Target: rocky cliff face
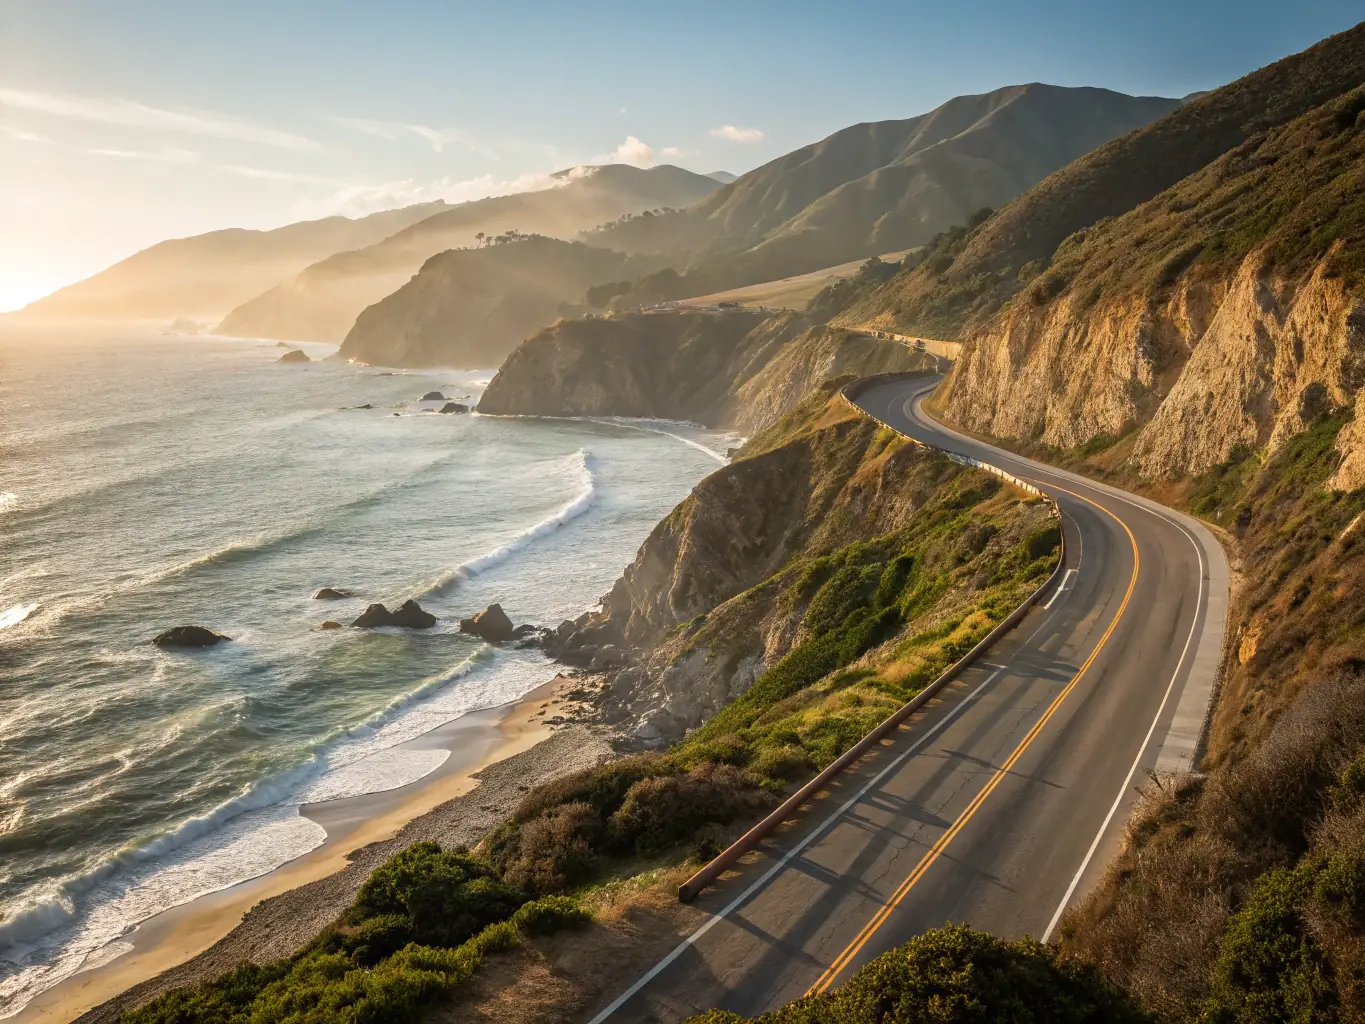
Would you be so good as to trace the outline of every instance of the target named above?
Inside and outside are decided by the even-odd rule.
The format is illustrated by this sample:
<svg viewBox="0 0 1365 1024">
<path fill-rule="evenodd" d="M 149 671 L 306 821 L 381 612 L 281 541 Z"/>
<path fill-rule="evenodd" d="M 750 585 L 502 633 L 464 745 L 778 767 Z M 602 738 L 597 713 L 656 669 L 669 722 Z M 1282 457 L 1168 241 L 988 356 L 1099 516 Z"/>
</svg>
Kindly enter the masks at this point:
<svg viewBox="0 0 1365 1024">
<path fill-rule="evenodd" d="M 848 373 L 863 374 L 918 369 L 927 364 L 926 357 L 898 343 L 817 324 L 798 312 L 769 315 L 747 311 L 707 312 L 676 310 L 560 322 L 528 339 L 511 354 L 480 400 L 479 411 L 489 414 L 556 415 L 613 415 L 688 419 L 752 433 L 772 423 L 824 381 Z"/>
<path fill-rule="evenodd" d="M 1089 444 L 1102 448 L 1133 432 L 1130 460 L 1146 476 L 1197 474 L 1230 459 L 1240 449 L 1264 449 L 1270 455 L 1325 414 L 1351 405 L 1365 377 L 1365 91 L 1360 88 L 1234 151 L 1144 206 L 1067 240 L 1046 272 L 971 339 L 950 381 L 945 403 L 948 416 L 976 431 L 1066 448 Z M 1355 451 L 1354 429 L 1342 432 L 1343 456 Z M 1349 466 L 1338 480 L 1344 487 L 1358 472 Z"/>
<path fill-rule="evenodd" d="M 954 420 L 983 433 L 1072 448 L 1097 438 L 1115 439 L 1139 426 L 1131 457 L 1146 476 L 1197 474 L 1228 460 L 1239 447 L 1275 449 L 1329 409 L 1350 405 L 1365 379 L 1365 306 L 1322 261 L 1304 281 L 1283 280 L 1258 252 L 1246 258 L 1230 279 L 1191 277 L 1169 296 L 1139 295 L 1085 309 L 1075 295 L 1043 311 L 1020 302 L 972 344 L 954 373 L 946 409 Z"/>
</svg>

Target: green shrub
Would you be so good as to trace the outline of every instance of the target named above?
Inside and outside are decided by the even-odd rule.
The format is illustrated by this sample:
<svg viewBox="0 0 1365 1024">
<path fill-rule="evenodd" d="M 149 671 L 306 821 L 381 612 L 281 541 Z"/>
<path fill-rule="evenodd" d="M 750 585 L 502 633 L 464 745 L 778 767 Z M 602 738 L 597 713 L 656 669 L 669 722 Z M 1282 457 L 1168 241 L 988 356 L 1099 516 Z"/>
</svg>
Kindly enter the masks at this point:
<svg viewBox="0 0 1365 1024">
<path fill-rule="evenodd" d="M 1021 551 L 1024 561 L 1030 563 L 1050 555 L 1055 551 L 1061 542 L 1061 531 L 1060 526 L 1054 524 L 1035 531 L 1029 534 L 1021 544 Z"/>
<path fill-rule="evenodd" d="M 688 838 L 701 826 L 710 823 L 728 823 L 743 813 L 760 807 L 767 802 L 759 789 L 759 780 L 749 773 L 730 765 L 702 764 L 681 775 L 657 776 L 642 780 L 632 786 L 621 806 L 611 817 L 608 824 L 613 844 L 619 849 L 645 853 L 663 850 Z"/>
<path fill-rule="evenodd" d="M 606 836 L 604 824 L 597 811 L 589 803 L 576 801 L 547 808 L 528 821 L 506 825 L 490 839 L 490 850 L 493 860 L 507 882 L 533 893 L 545 894 L 561 891 L 590 877 L 599 862 L 599 851 Z"/>
<path fill-rule="evenodd" d="M 820 995 L 804 998 L 752 1019 L 757 1024 L 1139 1024 L 1150 1019 L 1125 995 L 1102 981 L 1092 966 L 1058 956 L 1053 949 L 1030 939 L 1007 942 L 962 926 L 948 926 L 922 935 L 882 955 L 855 973 L 842 987 Z M 742 1024 L 745 1018 L 724 1011 L 714 1010 L 689 1019 L 688 1024 Z"/>
<path fill-rule="evenodd" d="M 1303 915 L 1313 890 L 1317 867 L 1306 863 L 1295 870 L 1277 869 L 1265 874 L 1242 909 L 1230 919 L 1211 978 L 1211 994 L 1202 1019 L 1210 1024 L 1275 1024 L 1287 1021 L 1306 1023 L 1335 1020 L 1336 995 L 1328 967 L 1308 934 Z"/>
<path fill-rule="evenodd" d="M 578 927 L 589 923 L 593 916 L 574 901 L 564 896 L 550 896 L 526 903 L 512 917 L 510 923 L 520 932 L 527 935 L 548 935 L 565 928 Z"/>
<path fill-rule="evenodd" d="M 525 899 L 519 891 L 499 878 L 489 865 L 460 850 L 443 851 L 435 842 L 420 842 L 408 848 L 376 869 L 361 889 L 351 910 L 343 918 L 343 924 L 362 925 L 367 919 L 384 918 L 391 920 L 383 926 L 385 936 L 394 934 L 393 917 L 408 919 L 413 940 L 423 944 L 453 947 L 471 937 L 490 924 L 510 917 Z"/>
</svg>

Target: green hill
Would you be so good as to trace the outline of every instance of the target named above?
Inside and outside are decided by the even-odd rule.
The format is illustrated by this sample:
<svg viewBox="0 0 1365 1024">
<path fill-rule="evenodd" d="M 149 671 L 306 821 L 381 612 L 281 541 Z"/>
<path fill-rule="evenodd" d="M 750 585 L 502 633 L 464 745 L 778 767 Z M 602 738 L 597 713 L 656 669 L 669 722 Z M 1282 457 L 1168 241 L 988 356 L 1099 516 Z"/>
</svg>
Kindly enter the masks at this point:
<svg viewBox="0 0 1365 1024">
<path fill-rule="evenodd" d="M 675 298 L 787 276 L 878 253 L 920 245 L 982 206 L 1000 206 L 1067 162 L 1176 108 L 1179 100 L 1130 96 L 1095 88 L 1065 88 L 1035 83 L 954 99 L 926 114 L 908 119 L 857 124 L 759 167 L 685 211 L 647 223 L 631 222 L 608 229 L 592 241 L 633 251 L 690 252 L 689 274 Z"/>
<path fill-rule="evenodd" d="M 450 250 L 431 257 L 408 283 L 360 313 L 340 348 L 340 355 L 365 363 L 392 366 L 496 367 L 521 340 L 556 319 L 567 305 L 578 301 L 589 286 L 622 274 L 650 269 L 656 261 L 542 236 L 526 236 L 476 249 Z"/>
</svg>

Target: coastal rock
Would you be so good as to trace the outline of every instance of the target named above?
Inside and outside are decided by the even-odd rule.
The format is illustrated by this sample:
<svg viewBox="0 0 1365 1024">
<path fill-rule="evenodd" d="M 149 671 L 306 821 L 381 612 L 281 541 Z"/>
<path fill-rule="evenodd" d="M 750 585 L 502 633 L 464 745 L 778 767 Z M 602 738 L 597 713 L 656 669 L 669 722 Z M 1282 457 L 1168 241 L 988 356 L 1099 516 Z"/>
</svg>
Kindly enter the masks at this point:
<svg viewBox="0 0 1365 1024">
<path fill-rule="evenodd" d="M 201 626 L 191 625 L 174 627 L 159 634 L 153 638 L 152 643 L 161 647 L 203 647 L 212 646 L 224 641 L 230 641 L 232 638 Z"/>
<path fill-rule="evenodd" d="M 436 617 L 422 609 L 416 601 L 408 600 L 397 610 L 391 612 L 384 604 L 372 604 L 352 622 L 352 627 L 373 628 L 381 626 L 394 626 L 419 629 L 429 628 L 437 623 Z"/>
<path fill-rule="evenodd" d="M 421 608 L 415 600 L 407 600 L 395 611 L 390 614 L 390 625 L 416 629 L 429 629 L 437 623 L 437 617 Z"/>
<path fill-rule="evenodd" d="M 291 347 L 287 342 L 283 341 L 278 341 L 274 347 L 279 348 L 289 348 Z"/>
<path fill-rule="evenodd" d="M 281 356 L 277 361 L 280 363 L 307 363 L 312 361 L 308 355 L 301 350 L 293 349 Z"/>
<path fill-rule="evenodd" d="M 460 632 L 478 636 L 490 642 L 501 642 L 513 639 L 516 635 L 516 629 L 499 604 L 492 604 L 471 618 L 465 618 L 460 621 Z"/>
<path fill-rule="evenodd" d="M 422 396 L 421 401 L 447 401 L 446 397 L 441 391 L 431 391 Z"/>
<path fill-rule="evenodd" d="M 438 411 L 443 414 L 458 413 L 466 413 L 470 411 L 468 406 L 460 403 L 452 402 L 448 402 Z"/>
<path fill-rule="evenodd" d="M 312 598 L 318 600 L 334 600 L 347 598 L 353 595 L 351 591 L 329 587 L 323 587 L 312 594 Z"/>
<path fill-rule="evenodd" d="M 343 628 L 342 624 L 333 620 L 324 621 L 318 628 L 319 631 L 326 631 Z"/>
</svg>

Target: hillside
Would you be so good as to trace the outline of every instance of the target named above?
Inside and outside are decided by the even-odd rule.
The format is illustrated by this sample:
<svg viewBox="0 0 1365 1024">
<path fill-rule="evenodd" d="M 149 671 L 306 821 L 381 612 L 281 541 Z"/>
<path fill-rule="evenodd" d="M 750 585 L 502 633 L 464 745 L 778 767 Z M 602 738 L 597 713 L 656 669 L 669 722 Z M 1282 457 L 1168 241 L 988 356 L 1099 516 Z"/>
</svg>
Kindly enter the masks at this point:
<svg viewBox="0 0 1365 1024">
<path fill-rule="evenodd" d="M 759 167 L 685 211 L 644 224 L 631 222 L 607 231 L 597 243 L 639 251 L 690 251 L 690 282 L 672 299 L 799 273 L 877 253 L 916 246 L 980 208 L 1001 206 L 1048 174 L 1103 143 L 1166 114 L 1178 105 L 1179 100 L 1129 96 L 1095 88 L 1065 88 L 1033 83 L 955 99 L 928 113 L 914 118 L 857 124 Z"/>
<path fill-rule="evenodd" d="M 361 310 L 397 290 L 414 275 L 426 259 L 444 250 L 479 245 L 480 236 L 495 237 L 510 231 L 568 238 L 594 225 L 659 208 L 685 206 L 721 187 L 716 180 L 669 165 L 643 170 L 622 164 L 557 172 L 555 187 L 459 204 L 366 247 L 331 255 L 285 280 L 273 280 L 268 291 L 255 295 L 230 312 L 217 329 L 220 334 L 298 340 L 338 341 L 345 337 Z"/>
<path fill-rule="evenodd" d="M 916 272 L 896 280 L 854 312 L 860 322 L 873 322 L 888 329 L 959 339 L 982 327 L 1005 304 L 1044 270 L 1064 240 L 1104 218 L 1116 217 L 1149 200 L 1231 150 L 1365 82 L 1365 28 L 1365 23 L 1190 101 L 1154 123 L 1112 141 L 1039 182 L 966 239 L 954 239 Z"/>
<path fill-rule="evenodd" d="M 562 321 L 526 340 L 510 354 L 480 400 L 479 411 L 488 414 L 631 416 L 686 419 L 752 433 L 766 428 L 828 380 L 845 375 L 913 370 L 931 366 L 933 361 L 899 343 L 823 325 L 818 315 L 677 310 Z"/>
<path fill-rule="evenodd" d="M 338 251 L 368 246 L 446 209 L 440 201 L 377 213 L 360 219 L 334 217 L 292 224 L 269 231 L 230 229 L 160 242 L 87 279 L 64 288 L 25 307 L 16 316 L 35 319 L 89 319 L 120 320 L 187 317 L 217 317 L 269 286 Z"/>
<path fill-rule="evenodd" d="M 495 367 L 524 338 L 557 319 L 565 306 L 577 302 L 588 287 L 621 273 L 651 267 L 648 260 L 590 246 L 539 236 L 529 236 L 480 248 L 450 250 L 427 259 L 418 274 L 392 294 L 364 310 L 345 337 L 339 355 L 365 363 L 390 366 Z"/>
<path fill-rule="evenodd" d="M 1321 417 L 1351 406 L 1365 378 L 1365 95 L 1365 86 L 1247 142 L 1139 208 L 1063 243 L 1045 275 L 973 339 L 952 376 L 945 407 L 950 418 L 975 430 L 1067 448 L 1090 442 L 1104 448 L 1126 434 L 1129 458 L 1147 476 L 1202 473 L 1244 449 L 1276 449 Z M 1365 481 L 1348 468 L 1353 483 Z"/>
</svg>

